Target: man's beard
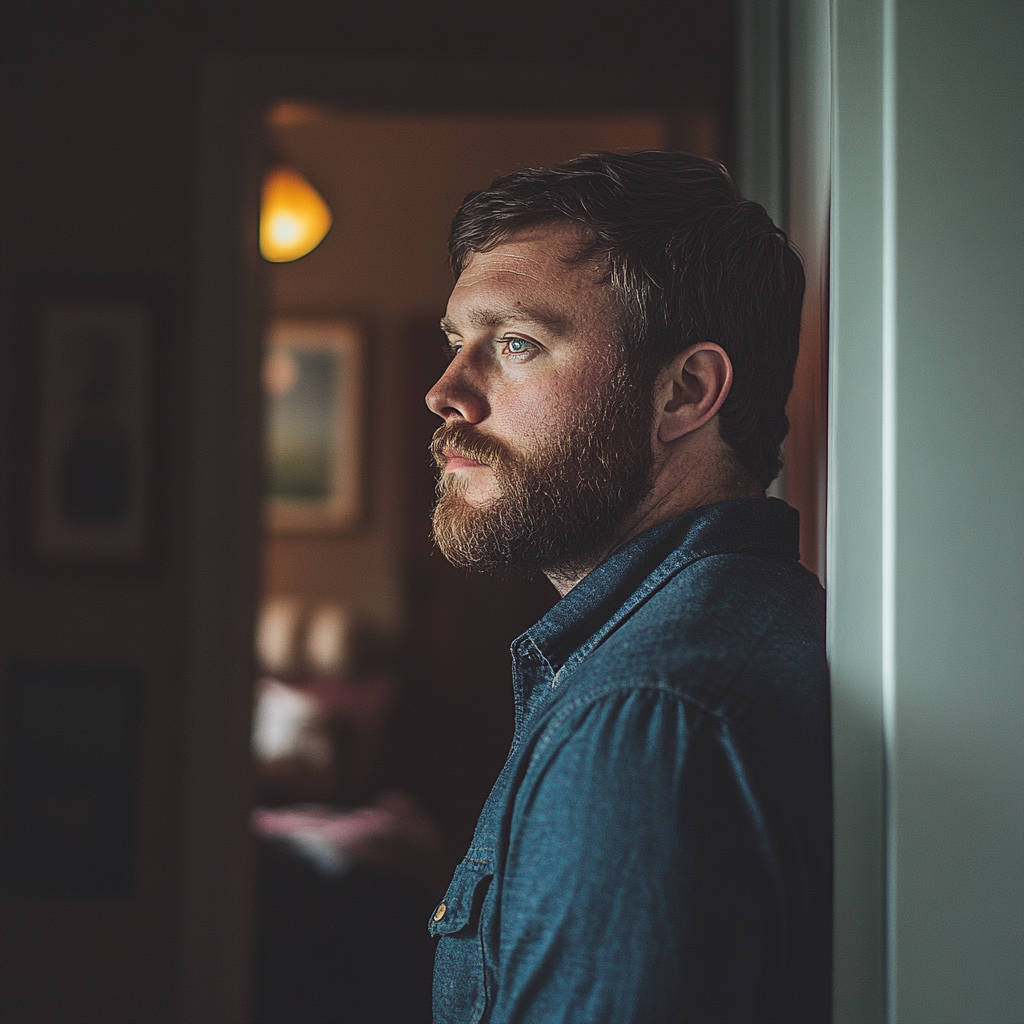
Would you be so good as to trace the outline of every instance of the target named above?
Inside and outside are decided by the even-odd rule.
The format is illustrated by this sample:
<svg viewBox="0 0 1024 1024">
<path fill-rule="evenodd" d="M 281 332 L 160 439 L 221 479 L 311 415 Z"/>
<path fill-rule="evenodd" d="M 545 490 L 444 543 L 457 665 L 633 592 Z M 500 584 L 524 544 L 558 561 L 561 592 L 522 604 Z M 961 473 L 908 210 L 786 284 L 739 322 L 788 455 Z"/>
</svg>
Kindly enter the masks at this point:
<svg viewBox="0 0 1024 1024">
<path fill-rule="evenodd" d="M 445 557 L 457 566 L 479 570 L 541 571 L 566 578 L 588 571 L 612 549 L 627 521 L 650 491 L 653 460 L 651 437 L 653 414 L 649 399 L 621 366 L 554 434 L 529 451 L 519 452 L 461 422 L 446 423 L 435 433 L 430 450 L 442 471 L 437 487 L 438 496 L 433 515 L 434 538 Z M 465 500 L 466 481 L 443 471 L 446 447 L 492 467 L 500 496 L 475 508 Z"/>
</svg>

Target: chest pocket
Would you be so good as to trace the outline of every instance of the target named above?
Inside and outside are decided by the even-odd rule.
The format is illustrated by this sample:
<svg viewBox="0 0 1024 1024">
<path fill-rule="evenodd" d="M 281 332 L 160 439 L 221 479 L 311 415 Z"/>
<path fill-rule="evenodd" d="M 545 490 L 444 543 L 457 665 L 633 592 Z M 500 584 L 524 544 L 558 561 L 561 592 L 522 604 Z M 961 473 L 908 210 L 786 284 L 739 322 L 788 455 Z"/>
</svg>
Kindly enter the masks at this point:
<svg viewBox="0 0 1024 1024">
<path fill-rule="evenodd" d="M 472 849 L 459 865 L 444 898 L 435 910 L 429 923 L 430 934 L 440 938 L 436 953 L 433 988 L 433 1015 L 437 1024 L 478 1024 L 487 1008 L 489 988 L 481 922 L 483 906 L 494 871 L 490 852 Z"/>
</svg>

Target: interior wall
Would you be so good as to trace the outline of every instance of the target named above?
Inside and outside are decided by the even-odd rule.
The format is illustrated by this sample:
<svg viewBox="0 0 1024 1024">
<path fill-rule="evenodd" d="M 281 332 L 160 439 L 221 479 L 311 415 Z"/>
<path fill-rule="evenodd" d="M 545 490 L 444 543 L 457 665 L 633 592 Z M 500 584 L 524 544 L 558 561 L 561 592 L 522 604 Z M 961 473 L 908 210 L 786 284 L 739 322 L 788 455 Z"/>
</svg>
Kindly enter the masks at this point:
<svg viewBox="0 0 1024 1024">
<path fill-rule="evenodd" d="M 1024 177 L 1024 136 L 1018 129 L 1024 98 L 1024 6 L 990 0 L 969 5 L 920 0 L 833 0 L 832 350 L 830 356 L 829 634 L 834 700 L 837 815 L 836 1021 L 844 1022 L 1020 1021 L 1024 1015 L 1024 872 L 1024 778 L 1020 726 L 1024 718 L 1024 391 Z"/>
<path fill-rule="evenodd" d="M 890 17 L 894 277 L 891 312 L 895 346 L 892 613 L 889 788 L 891 1020 L 906 1024 L 984 1020 L 1004 1024 L 1024 1018 L 1024 745 L 1024 400 L 1024 130 L 1024 4 L 986 0 L 966 8 L 949 0 L 898 0 Z"/>
<path fill-rule="evenodd" d="M 328 599 L 343 602 L 384 642 L 400 640 L 404 629 L 408 516 L 407 468 L 410 456 L 428 461 L 425 437 L 411 427 L 407 406 L 411 328 L 440 321 L 452 284 L 445 245 L 449 223 L 462 198 L 502 174 L 527 166 L 547 166 L 591 150 L 635 151 L 665 145 L 666 119 L 658 114 L 415 114 L 350 112 L 296 105 L 279 105 L 269 118 L 272 150 L 311 178 L 334 212 L 334 226 L 318 248 L 298 261 L 268 267 L 270 316 L 350 315 L 368 331 L 364 465 L 364 511 L 358 524 L 346 533 L 270 534 L 266 540 L 264 586 L 266 594 L 295 596 L 307 604 Z M 425 535 L 430 527 L 424 515 L 419 527 Z"/>
<path fill-rule="evenodd" d="M 61 41 L 5 4 L 0 90 L 0 348 L 0 517 L 2 521 L 0 593 L 0 740 L 6 740 L 7 683 L 13 665 L 120 666 L 138 672 L 141 683 L 141 723 L 137 742 L 132 891 L 129 898 L 0 891 L 0 1018 L 27 1023 L 61 1020 L 172 1020 L 175 1005 L 176 893 L 181 761 L 180 728 L 184 655 L 187 456 L 185 451 L 190 339 L 188 314 L 191 184 L 188 111 L 181 99 L 190 89 L 188 66 L 151 47 L 148 53 L 117 54 L 109 41 L 98 40 L 92 48 Z M 24 445 L 32 412 L 24 369 L 29 350 L 24 317 L 24 290 L 36 282 L 123 286 L 138 282 L 155 285 L 160 296 L 159 389 L 165 407 L 160 465 L 161 502 L 154 567 L 145 573 L 34 569 L 23 561 Z"/>
</svg>

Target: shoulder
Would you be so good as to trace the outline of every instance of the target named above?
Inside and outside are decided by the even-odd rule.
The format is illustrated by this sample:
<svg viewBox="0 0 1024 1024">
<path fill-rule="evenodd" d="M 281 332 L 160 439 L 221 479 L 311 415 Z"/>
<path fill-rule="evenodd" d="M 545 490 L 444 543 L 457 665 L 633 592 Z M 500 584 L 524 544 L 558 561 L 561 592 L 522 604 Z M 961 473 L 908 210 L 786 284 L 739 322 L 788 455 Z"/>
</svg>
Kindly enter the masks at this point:
<svg viewBox="0 0 1024 1024">
<path fill-rule="evenodd" d="M 542 759 L 563 746 L 581 756 L 584 747 L 603 754 L 631 745 L 646 751 L 656 728 L 663 760 L 669 721 L 674 723 L 677 747 L 692 758 L 694 735 L 720 742 L 726 733 L 744 763 L 796 778 L 807 773 L 827 773 L 831 739 L 829 684 L 824 638 L 824 593 L 817 579 L 793 559 L 742 553 L 713 554 L 688 564 L 633 607 L 596 647 L 562 668 L 553 700 L 535 737 L 533 757 Z"/>
<path fill-rule="evenodd" d="M 828 705 L 828 674 L 825 650 L 825 595 L 816 577 L 792 559 L 743 553 L 711 554 L 687 565 L 629 611 L 597 647 L 562 671 L 568 689 L 597 694 L 610 688 L 672 691 L 694 708 L 736 723 L 748 718 L 752 710 L 773 717 L 772 710 Z"/>
</svg>

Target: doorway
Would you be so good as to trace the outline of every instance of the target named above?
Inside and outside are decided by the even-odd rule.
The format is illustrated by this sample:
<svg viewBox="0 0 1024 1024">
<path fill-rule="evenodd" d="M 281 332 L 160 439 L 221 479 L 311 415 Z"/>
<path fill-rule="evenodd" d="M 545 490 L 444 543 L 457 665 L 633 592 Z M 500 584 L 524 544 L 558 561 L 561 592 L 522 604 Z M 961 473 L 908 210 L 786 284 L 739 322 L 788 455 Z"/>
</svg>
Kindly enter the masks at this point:
<svg viewBox="0 0 1024 1024">
<path fill-rule="evenodd" d="M 627 152 L 668 146 L 669 118 L 652 110 L 537 113 L 383 112 L 279 101 L 266 114 L 267 153 L 310 180 L 333 212 L 333 227 L 318 248 L 299 260 L 266 267 L 265 436 L 271 440 L 284 386 L 297 395 L 318 344 L 327 359 L 335 336 L 352 339 L 334 377 L 334 405 L 358 408 L 355 429 L 339 436 L 349 514 L 331 520 L 331 486 L 307 495 L 270 494 L 264 522 L 260 628 L 263 663 L 255 700 L 257 807 L 256 1019 L 271 1024 L 293 1019 L 337 1021 L 429 1020 L 430 949 L 422 926 L 469 841 L 475 821 L 513 737 L 509 644 L 553 605 L 556 594 L 544 578 L 498 579 L 455 571 L 434 549 L 428 533 L 434 474 L 425 450 L 436 425 L 422 398 L 445 367 L 439 321 L 452 283 L 444 244 L 451 217 L 465 194 L 523 166 L 548 166 L 595 149 Z M 687 119 L 689 148 L 718 157 L 722 126 L 703 112 Z"/>
<path fill-rule="evenodd" d="M 308 595 L 298 618 L 324 608 L 355 602 L 366 665 L 401 679 L 391 742 L 402 753 L 391 768 L 416 777 L 418 801 L 430 810 L 457 856 L 506 751 L 511 719 L 505 676 L 508 640 L 537 618 L 551 598 L 546 583 L 499 593 L 452 570 L 430 552 L 426 519 L 433 479 L 423 448 L 433 428 L 421 397 L 440 371 L 436 327 L 449 287 L 443 246 L 448 221 L 463 193 L 520 164 L 562 159 L 588 148 L 635 148 L 650 142 L 730 159 L 732 71 L 700 76 L 690 67 L 555 64 L 518 66 L 516 76 L 499 76 L 484 62 L 462 64 L 457 80 L 441 62 L 277 55 L 272 61 L 233 55 L 209 60 L 203 72 L 198 309 L 193 522 L 204 546 L 193 583 L 185 822 L 181 976 L 182 1006 L 197 1019 L 247 1018 L 252 961 L 253 861 L 249 823 L 254 797 L 248 757 L 254 682 L 260 677 L 252 643 L 260 601 L 263 540 L 260 423 L 262 360 L 267 327 L 275 314 L 342 317 L 364 330 L 367 412 L 361 454 L 365 503 L 353 531 L 335 536 L 331 556 L 311 537 L 283 536 L 267 545 L 267 576 L 283 597 Z M 347 295 L 299 275 L 301 264 L 271 269 L 259 258 L 256 238 L 261 177 L 276 148 L 292 148 L 295 160 L 314 155 L 320 121 L 336 138 L 359 132 L 381 154 L 382 124 L 404 129 L 438 158 L 434 187 L 443 202 L 429 216 L 410 211 L 410 195 L 398 207 L 435 250 L 391 269 L 417 265 L 416 291 L 403 306 L 389 300 L 386 286 L 366 281 L 371 262 L 349 254 Z M 462 613 L 493 652 L 436 673 L 437 631 L 418 609 Z M 356 217 L 354 167 L 335 201 L 337 223 L 321 248 L 324 255 Z M 437 139 L 461 125 L 481 153 L 468 157 Z M 511 118 L 500 150 L 486 150 L 487 122 Z M 329 561 L 308 591 L 296 589 L 321 554 Z M 270 272 L 283 269 L 278 309 Z M 444 712 L 466 715 L 460 735 Z M 532 122 L 522 147 L 508 144 Z M 430 771 L 418 771 L 425 754 L 434 759 Z M 304 169 L 312 181 L 320 177 L 320 165 Z M 404 682 L 416 674 L 423 679 L 416 688 Z M 306 259 L 315 270 L 319 249 Z"/>
</svg>

